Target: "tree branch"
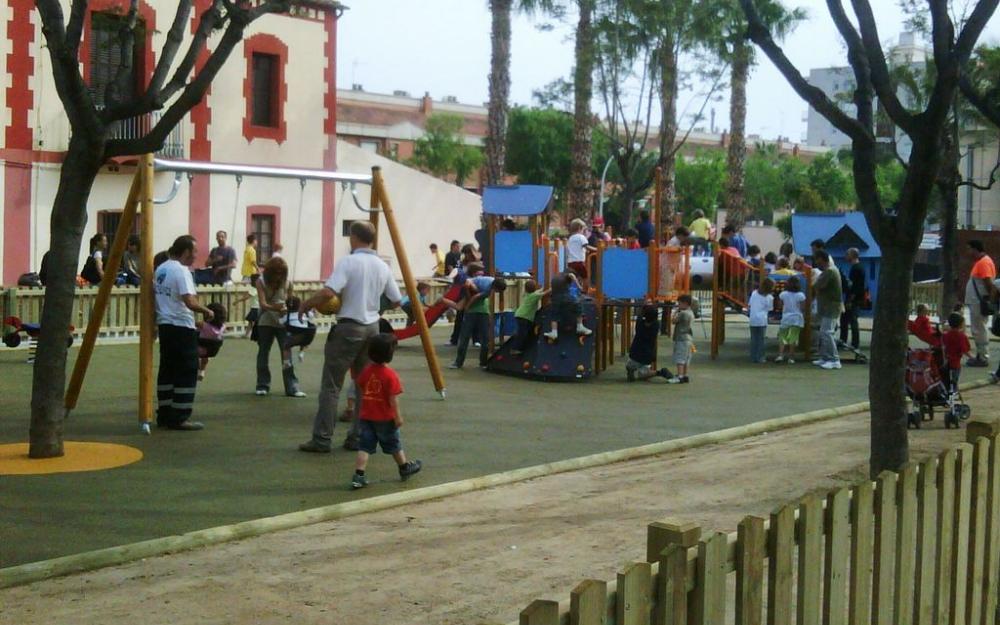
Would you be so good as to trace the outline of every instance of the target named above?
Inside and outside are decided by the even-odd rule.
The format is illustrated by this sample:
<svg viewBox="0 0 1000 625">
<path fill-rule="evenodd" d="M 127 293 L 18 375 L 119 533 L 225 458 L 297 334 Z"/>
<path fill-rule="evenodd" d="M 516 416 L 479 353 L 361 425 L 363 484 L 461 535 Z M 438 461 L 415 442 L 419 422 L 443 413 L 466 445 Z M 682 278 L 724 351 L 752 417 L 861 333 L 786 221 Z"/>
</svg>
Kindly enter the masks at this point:
<svg viewBox="0 0 1000 625">
<path fill-rule="evenodd" d="M 192 0 L 179 0 L 173 23 L 166 36 L 166 40 L 162 49 L 148 88 L 143 98 L 143 104 L 151 110 L 154 108 L 178 51 L 183 42 L 184 32 L 190 19 Z"/>
<path fill-rule="evenodd" d="M 801 97 L 836 127 L 855 141 L 875 143 L 871 128 L 863 126 L 859 121 L 849 116 L 839 109 L 822 90 L 810 84 L 795 67 L 774 40 L 758 14 L 752 0 L 740 0 L 748 21 L 748 36 L 770 59 L 796 92 Z"/>
<path fill-rule="evenodd" d="M 67 47 L 67 37 L 63 12 L 59 0 L 36 0 L 35 4 L 42 22 L 42 30 L 52 63 L 53 79 L 59 96 L 73 131 L 95 137 L 101 134 L 103 126 L 96 113 L 92 100 L 80 73 L 78 56 Z"/>
<path fill-rule="evenodd" d="M 857 16 L 864 48 L 867 58 L 872 84 L 881 104 L 893 122 L 908 134 L 912 134 L 914 127 L 914 117 L 901 103 L 898 98 L 895 87 L 891 78 L 883 49 L 879 40 L 877 25 L 868 0 L 852 0 L 852 5 Z"/>
<path fill-rule="evenodd" d="M 170 98 L 184 87 L 200 53 L 205 48 L 207 40 L 213 31 L 222 27 L 227 17 L 222 12 L 222 0 L 214 0 L 212 6 L 201 14 L 195 33 L 180 64 L 169 81 L 155 97 L 153 104 L 153 108 L 157 109 L 162 107 Z"/>
<path fill-rule="evenodd" d="M 956 61 L 959 65 L 964 65 L 970 56 L 986 25 L 1000 4 L 1000 0 L 980 0 L 973 10 L 958 36 L 954 49 Z"/>
<path fill-rule="evenodd" d="M 1000 161 L 999 159 L 992 169 L 989 176 L 989 182 L 985 185 L 978 184 L 971 180 L 964 180 L 955 185 L 959 187 L 965 186 L 969 186 L 976 190 L 987 191 L 993 187 L 996 181 L 996 176 L 1000 168 Z"/>
<path fill-rule="evenodd" d="M 954 35 L 954 26 L 949 14 L 947 0 L 928 0 L 932 23 L 932 39 L 935 62 L 939 66 L 950 58 Z"/>
<path fill-rule="evenodd" d="M 88 0 L 73 0 L 71 8 L 70 19 L 66 31 L 65 42 L 67 53 L 74 57 L 78 57 L 84 22 L 85 22 L 88 4 Z"/>
<path fill-rule="evenodd" d="M 120 64 L 116 74 L 105 87 L 105 110 L 100 114 L 106 123 L 112 121 L 112 110 L 130 104 L 135 100 L 134 93 L 134 88 L 128 89 L 128 78 L 136 79 L 132 72 L 134 65 L 135 32 L 138 14 L 138 0 L 130 0 L 129 10 L 126 17 L 117 34 L 119 41 L 119 54 Z"/>
<path fill-rule="evenodd" d="M 1000 127 L 1000 109 L 976 89 L 971 80 L 967 75 L 963 74 L 959 80 L 959 89 L 968 102 L 984 117 L 997 127 Z"/>
</svg>

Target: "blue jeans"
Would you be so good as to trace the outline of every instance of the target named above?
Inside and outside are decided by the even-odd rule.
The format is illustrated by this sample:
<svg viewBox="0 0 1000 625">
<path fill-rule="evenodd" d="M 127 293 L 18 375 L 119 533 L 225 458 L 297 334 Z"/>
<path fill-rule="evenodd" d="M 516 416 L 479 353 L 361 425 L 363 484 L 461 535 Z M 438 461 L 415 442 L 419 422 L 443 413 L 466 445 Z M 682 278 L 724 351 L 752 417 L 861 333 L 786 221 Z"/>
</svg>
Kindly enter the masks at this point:
<svg viewBox="0 0 1000 625">
<path fill-rule="evenodd" d="M 834 336 L 838 328 L 839 315 L 836 317 L 820 317 L 820 327 L 818 351 L 819 360 L 826 362 L 834 361 L 839 362 L 839 353 Z"/>
<path fill-rule="evenodd" d="M 489 314 L 477 312 L 466 312 L 462 322 L 455 364 L 460 367 L 464 364 L 470 340 L 474 337 L 478 338 L 481 344 L 479 362 L 480 366 L 486 366 L 488 352 Z"/>
<path fill-rule="evenodd" d="M 765 360 L 765 352 L 766 326 L 750 326 L 750 355 L 751 361 L 756 363 Z"/>
</svg>

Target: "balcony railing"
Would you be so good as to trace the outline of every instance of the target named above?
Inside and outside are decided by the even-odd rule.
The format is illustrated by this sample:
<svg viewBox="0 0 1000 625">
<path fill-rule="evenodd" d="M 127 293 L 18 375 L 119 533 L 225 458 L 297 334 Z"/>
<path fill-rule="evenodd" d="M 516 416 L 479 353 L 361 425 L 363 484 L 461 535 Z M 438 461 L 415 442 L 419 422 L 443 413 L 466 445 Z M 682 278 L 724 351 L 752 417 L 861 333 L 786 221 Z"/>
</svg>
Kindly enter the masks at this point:
<svg viewBox="0 0 1000 625">
<path fill-rule="evenodd" d="M 145 136 L 160 120 L 162 113 L 158 111 L 118 121 L 112 128 L 110 135 L 110 139 L 136 139 Z M 184 148 L 183 122 L 171 130 L 163 146 L 156 154 L 160 156 L 171 158 L 185 158 Z"/>
</svg>

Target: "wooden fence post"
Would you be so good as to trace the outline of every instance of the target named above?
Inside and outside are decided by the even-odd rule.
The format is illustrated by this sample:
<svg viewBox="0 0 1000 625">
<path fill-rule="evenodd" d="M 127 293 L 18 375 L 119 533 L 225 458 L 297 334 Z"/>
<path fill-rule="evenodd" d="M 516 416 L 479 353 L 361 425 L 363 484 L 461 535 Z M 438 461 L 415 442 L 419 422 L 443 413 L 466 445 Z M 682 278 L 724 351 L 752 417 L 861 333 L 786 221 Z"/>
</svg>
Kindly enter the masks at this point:
<svg viewBox="0 0 1000 625">
<path fill-rule="evenodd" d="M 873 572 L 873 509 L 874 491 L 872 482 L 867 480 L 852 487 L 851 516 L 850 591 L 848 607 L 848 625 L 865 625 L 870 622 Z"/>
<path fill-rule="evenodd" d="M 519 625 L 559 625 L 559 606 L 558 602 L 549 600 L 535 600 L 519 614 Z"/>
<path fill-rule="evenodd" d="M 688 621 L 687 562 L 688 548 L 679 544 L 675 544 L 665 550 L 660 559 L 656 588 L 656 601 L 654 605 L 652 625 L 685 625 Z"/>
<path fill-rule="evenodd" d="M 607 613 L 607 582 L 590 579 L 580 583 L 571 591 L 570 606 L 570 625 L 605 625 Z"/>
<path fill-rule="evenodd" d="M 822 590 L 821 586 L 822 576 L 823 534 L 823 506 L 821 500 L 813 496 L 807 496 L 801 503 L 799 508 L 797 608 L 797 625 L 821 625 Z"/>
<path fill-rule="evenodd" d="M 954 503 L 955 519 L 952 553 L 950 572 L 953 582 L 950 604 L 950 623 L 957 625 L 964 622 L 968 579 L 969 546 L 971 507 L 972 469 L 973 447 L 965 442 L 956 446 L 957 458 L 955 481 L 956 490 Z"/>
<path fill-rule="evenodd" d="M 988 500 L 986 505 L 988 517 L 985 549 L 986 553 L 986 574 L 984 578 L 984 603 L 982 625 L 995 623 L 998 604 L 998 584 L 1000 584 L 1000 440 L 995 436 L 990 437 L 989 482 Z"/>
<path fill-rule="evenodd" d="M 617 575 L 617 589 L 615 605 L 616 609 L 616 625 L 648 625 L 652 600 L 652 589 L 651 566 L 648 562 L 637 562 L 628 566 L 625 571 Z"/>
<path fill-rule="evenodd" d="M 948 449 L 939 456 L 937 477 L 938 499 L 938 538 L 936 564 L 936 570 L 935 625 L 947 625 L 951 623 L 949 606 L 953 581 L 952 574 L 952 554 L 955 529 L 955 468 L 957 456 L 957 449 Z"/>
<path fill-rule="evenodd" d="M 887 471 L 878 476 L 875 497 L 875 549 L 873 581 L 873 607 L 872 624 L 877 625 L 893 625 L 893 596 L 895 556 L 896 510 L 896 487 L 898 478 L 897 474 Z"/>
<path fill-rule="evenodd" d="M 918 476 L 916 464 L 906 463 L 899 475 L 897 502 L 898 510 L 895 581 L 895 611 L 896 625 L 912 625 L 914 608 L 914 582 L 916 575 L 915 563 L 917 544 L 917 488 Z"/>
<path fill-rule="evenodd" d="M 983 593 L 986 531 L 989 479 L 990 443 L 987 438 L 979 438 L 974 442 L 970 521 L 970 532 L 968 548 L 968 563 L 966 609 L 966 624 L 973 625 L 979 623 L 983 612 Z"/>
<path fill-rule="evenodd" d="M 725 625 L 726 602 L 727 555 L 728 539 L 727 534 L 719 532 L 704 540 L 700 541 L 698 547 L 697 573 L 695 591 L 696 598 L 693 606 L 694 622 L 700 625 Z"/>
<path fill-rule="evenodd" d="M 647 528 L 647 539 L 646 562 L 653 562 L 659 561 L 664 550 L 673 545 L 680 545 L 686 548 L 696 546 L 701 536 L 701 528 L 697 524 L 673 519 L 668 519 L 661 522 L 650 523 Z"/>
<path fill-rule="evenodd" d="M 914 603 L 916 607 L 915 618 L 917 625 L 934 625 L 934 612 L 936 557 L 936 539 L 939 526 L 938 521 L 937 459 L 933 457 L 924 462 L 920 467 L 918 488 L 919 492 L 918 503 L 918 543 L 916 565 L 917 579 L 914 585 L 916 593 Z"/>
<path fill-rule="evenodd" d="M 824 562 L 824 596 L 823 603 L 824 625 L 847 625 L 848 593 L 848 562 L 850 551 L 850 491 L 845 488 L 829 494 L 827 498 L 825 525 L 826 529 L 826 548 Z"/>
<path fill-rule="evenodd" d="M 738 526 L 736 550 L 736 594 L 735 615 L 736 625 L 762 625 L 764 566 L 766 552 L 767 536 L 764 518 L 749 516 L 743 519 Z"/>
<path fill-rule="evenodd" d="M 769 566 L 768 571 L 768 614 L 767 625 L 791 625 L 793 618 L 793 559 L 795 547 L 795 506 L 788 505 L 771 514 L 768 547 Z"/>
</svg>

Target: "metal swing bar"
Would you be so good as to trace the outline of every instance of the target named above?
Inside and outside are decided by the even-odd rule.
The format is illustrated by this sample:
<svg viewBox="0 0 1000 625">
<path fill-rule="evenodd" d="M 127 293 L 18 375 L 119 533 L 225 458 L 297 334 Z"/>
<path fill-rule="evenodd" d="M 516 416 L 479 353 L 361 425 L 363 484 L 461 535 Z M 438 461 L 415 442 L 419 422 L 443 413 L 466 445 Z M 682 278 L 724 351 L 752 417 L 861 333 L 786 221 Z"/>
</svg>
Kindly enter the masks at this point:
<svg viewBox="0 0 1000 625">
<path fill-rule="evenodd" d="M 318 180 L 371 185 L 373 181 L 372 174 L 355 174 L 324 170 L 301 168 L 291 168 L 230 164 L 194 161 L 186 161 L 167 159 L 153 158 L 154 171 L 196 174 L 221 174 L 306 180 Z"/>
</svg>

